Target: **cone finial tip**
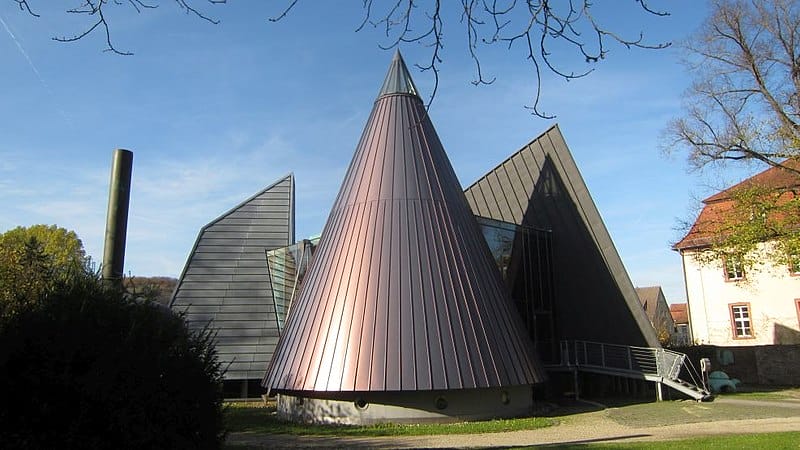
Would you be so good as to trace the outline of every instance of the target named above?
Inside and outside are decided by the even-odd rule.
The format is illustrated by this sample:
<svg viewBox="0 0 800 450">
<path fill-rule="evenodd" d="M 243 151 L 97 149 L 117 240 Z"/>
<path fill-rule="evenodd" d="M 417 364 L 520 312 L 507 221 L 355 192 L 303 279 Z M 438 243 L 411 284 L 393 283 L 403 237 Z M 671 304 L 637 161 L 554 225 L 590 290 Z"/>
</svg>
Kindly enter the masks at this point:
<svg viewBox="0 0 800 450">
<path fill-rule="evenodd" d="M 420 96 L 406 65 L 398 48 L 395 53 L 391 62 L 385 79 L 378 96 L 393 94 L 407 94 Z"/>
</svg>

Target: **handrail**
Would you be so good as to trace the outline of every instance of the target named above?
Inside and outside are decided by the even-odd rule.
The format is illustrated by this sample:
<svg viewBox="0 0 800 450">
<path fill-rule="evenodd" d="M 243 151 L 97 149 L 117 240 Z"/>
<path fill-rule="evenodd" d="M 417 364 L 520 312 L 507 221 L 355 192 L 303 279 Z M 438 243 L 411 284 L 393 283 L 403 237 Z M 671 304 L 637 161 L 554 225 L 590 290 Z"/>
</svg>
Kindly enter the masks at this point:
<svg viewBox="0 0 800 450">
<path fill-rule="evenodd" d="M 655 375 L 671 379 L 677 379 L 686 359 L 686 355 L 661 348 L 642 347 L 577 340 L 575 341 L 561 341 L 561 366 L 576 367 L 582 366 L 618 370 Z"/>
<path fill-rule="evenodd" d="M 644 376 L 656 377 L 656 381 L 665 383 L 669 380 L 670 385 L 698 400 L 704 400 L 710 395 L 706 385 L 697 381 L 695 368 L 685 354 L 661 348 L 640 347 L 585 341 L 561 341 L 561 366 L 577 370 L 583 367 L 589 370 L 599 370 L 603 372 L 621 375 Z M 685 368 L 695 388 L 685 381 L 680 379 L 680 373 Z"/>
</svg>

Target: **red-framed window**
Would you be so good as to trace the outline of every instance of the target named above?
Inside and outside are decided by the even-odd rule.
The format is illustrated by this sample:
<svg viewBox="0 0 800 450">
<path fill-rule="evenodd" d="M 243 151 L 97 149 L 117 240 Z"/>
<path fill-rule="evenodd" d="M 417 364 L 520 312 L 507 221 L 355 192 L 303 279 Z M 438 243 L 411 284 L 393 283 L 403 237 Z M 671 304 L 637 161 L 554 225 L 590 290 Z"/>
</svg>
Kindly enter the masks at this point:
<svg viewBox="0 0 800 450">
<path fill-rule="evenodd" d="M 800 276 L 800 256 L 794 255 L 790 255 L 789 260 L 788 269 L 791 276 Z"/>
<path fill-rule="evenodd" d="M 796 310 L 798 317 L 798 323 L 800 327 L 800 299 L 795 299 L 796 306 Z"/>
<path fill-rule="evenodd" d="M 736 281 L 743 280 L 745 277 L 744 265 L 742 260 L 739 258 L 731 257 L 723 259 L 723 271 L 726 281 Z"/>
<path fill-rule="evenodd" d="M 731 303 L 729 306 L 733 339 L 749 339 L 754 337 L 751 314 L 750 303 Z"/>
</svg>

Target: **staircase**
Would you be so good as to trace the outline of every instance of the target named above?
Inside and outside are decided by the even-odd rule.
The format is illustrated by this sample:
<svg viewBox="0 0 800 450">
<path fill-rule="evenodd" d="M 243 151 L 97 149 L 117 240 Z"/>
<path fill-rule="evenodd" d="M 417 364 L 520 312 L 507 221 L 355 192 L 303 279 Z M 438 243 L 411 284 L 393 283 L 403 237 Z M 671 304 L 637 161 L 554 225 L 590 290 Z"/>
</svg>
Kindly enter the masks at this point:
<svg viewBox="0 0 800 450">
<path fill-rule="evenodd" d="M 661 348 L 638 347 L 585 341 L 562 341 L 560 346 L 561 356 L 560 364 L 545 366 L 551 370 L 564 370 L 588 372 L 646 380 L 658 383 L 659 400 L 661 396 L 660 386 L 665 385 L 698 401 L 707 401 L 713 398 L 708 389 L 704 386 L 695 368 L 684 354 Z M 681 373 L 686 373 L 692 382 L 680 378 Z"/>
<path fill-rule="evenodd" d="M 695 385 L 686 381 L 677 378 L 675 379 L 664 379 L 660 382 L 674 389 L 675 390 L 683 393 L 698 401 L 708 401 L 712 399 L 711 393 L 704 388 Z"/>
</svg>

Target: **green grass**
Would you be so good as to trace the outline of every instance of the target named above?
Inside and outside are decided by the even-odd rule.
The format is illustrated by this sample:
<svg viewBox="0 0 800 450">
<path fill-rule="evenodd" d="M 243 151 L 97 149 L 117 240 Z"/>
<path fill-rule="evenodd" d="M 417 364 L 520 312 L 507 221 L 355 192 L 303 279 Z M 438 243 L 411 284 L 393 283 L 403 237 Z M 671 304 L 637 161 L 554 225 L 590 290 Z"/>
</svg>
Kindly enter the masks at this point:
<svg viewBox="0 0 800 450">
<path fill-rule="evenodd" d="M 652 442 L 620 443 L 597 443 L 549 446 L 545 448 L 566 449 L 647 449 L 658 450 L 687 449 L 720 450 L 734 449 L 767 448 L 771 450 L 800 449 L 800 432 L 781 432 L 776 433 L 729 435 L 719 435 L 680 440 Z"/>
<path fill-rule="evenodd" d="M 800 388 L 792 388 L 777 390 L 760 390 L 746 391 L 746 387 L 734 393 L 723 394 L 719 394 L 719 398 L 733 398 L 742 399 L 765 400 L 779 400 L 796 399 L 800 400 Z"/>
<path fill-rule="evenodd" d="M 701 403 L 690 401 L 667 401 L 632 405 L 619 408 L 611 408 L 607 410 L 609 418 L 622 425 L 640 427 L 652 427 L 690 423 L 711 422 L 723 420 L 732 420 L 787 417 L 796 417 L 799 409 L 788 407 L 744 407 L 740 404 L 734 404 L 719 402 Z"/>
<path fill-rule="evenodd" d="M 262 434 L 278 434 L 365 437 L 376 436 L 399 436 L 490 433 L 542 428 L 553 425 L 558 422 L 554 419 L 538 417 L 444 424 L 425 424 L 413 425 L 381 424 L 369 426 L 331 426 L 298 424 L 282 421 L 275 416 L 274 406 L 265 406 L 259 403 L 228 403 L 225 413 L 225 425 L 229 432 L 246 432 Z"/>
</svg>

